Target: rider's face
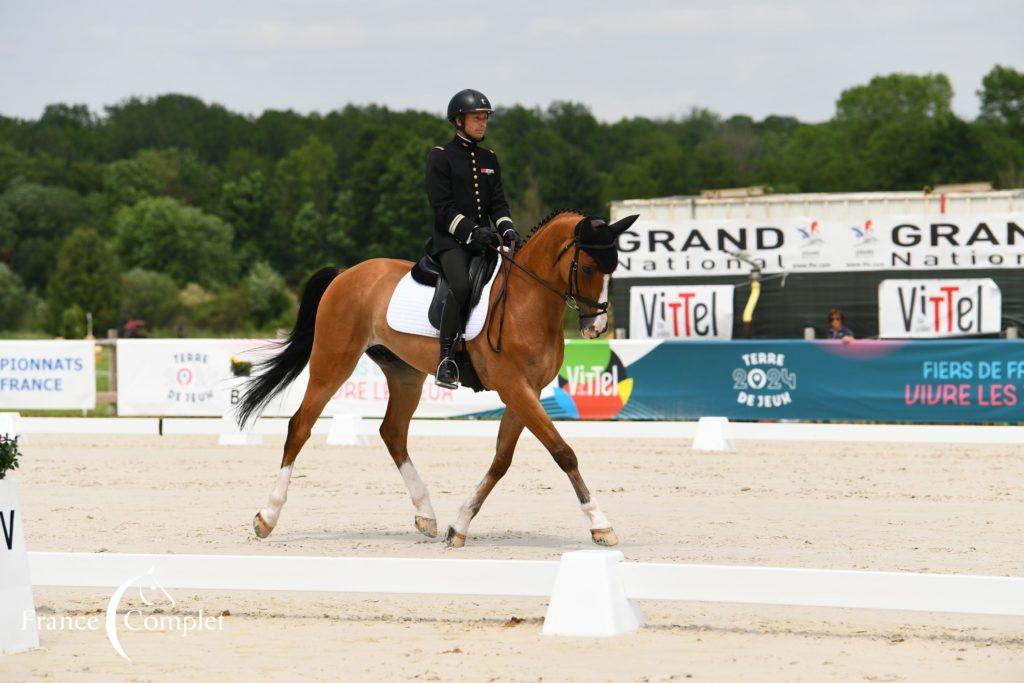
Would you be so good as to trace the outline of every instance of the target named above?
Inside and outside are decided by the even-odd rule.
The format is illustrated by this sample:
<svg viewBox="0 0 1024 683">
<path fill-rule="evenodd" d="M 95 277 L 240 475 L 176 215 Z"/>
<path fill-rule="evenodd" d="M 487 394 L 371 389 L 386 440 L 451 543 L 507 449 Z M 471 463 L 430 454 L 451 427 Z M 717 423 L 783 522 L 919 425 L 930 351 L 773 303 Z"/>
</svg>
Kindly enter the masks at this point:
<svg viewBox="0 0 1024 683">
<path fill-rule="evenodd" d="M 471 112 L 463 115 L 465 135 L 475 140 L 479 140 L 484 137 L 489 117 L 488 112 Z"/>
</svg>

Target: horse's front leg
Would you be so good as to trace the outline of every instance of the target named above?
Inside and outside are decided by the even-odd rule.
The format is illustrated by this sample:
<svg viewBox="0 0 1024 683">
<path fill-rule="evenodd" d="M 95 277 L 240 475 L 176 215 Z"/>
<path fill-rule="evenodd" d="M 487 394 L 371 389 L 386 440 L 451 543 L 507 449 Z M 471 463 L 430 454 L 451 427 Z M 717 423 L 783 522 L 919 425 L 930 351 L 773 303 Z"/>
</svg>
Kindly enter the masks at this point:
<svg viewBox="0 0 1024 683">
<path fill-rule="evenodd" d="M 501 420 L 497 441 L 496 454 L 489 469 L 474 491 L 465 501 L 461 507 L 455 523 L 449 526 L 445 535 L 445 542 L 450 547 L 464 547 L 469 525 L 480 509 L 484 501 L 496 484 L 507 471 L 511 463 L 515 447 L 524 425 L 511 409 L 506 409 Z"/>
<path fill-rule="evenodd" d="M 599 545 L 614 546 L 619 542 L 613 529 L 584 482 L 579 471 L 578 462 L 574 452 L 557 431 L 553 423 L 542 406 L 537 395 L 526 384 L 507 388 L 499 392 L 504 403 L 515 412 L 526 428 L 530 430 L 547 449 L 557 464 L 567 475 L 579 500 L 583 512 L 588 520 L 593 542 Z"/>
</svg>

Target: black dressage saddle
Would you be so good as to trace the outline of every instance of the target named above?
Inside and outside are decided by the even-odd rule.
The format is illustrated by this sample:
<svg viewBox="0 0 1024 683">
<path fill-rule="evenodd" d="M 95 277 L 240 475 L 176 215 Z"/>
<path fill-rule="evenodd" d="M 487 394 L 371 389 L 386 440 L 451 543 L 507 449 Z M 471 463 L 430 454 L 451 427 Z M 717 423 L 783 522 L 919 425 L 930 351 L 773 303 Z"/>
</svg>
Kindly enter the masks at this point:
<svg viewBox="0 0 1024 683">
<path fill-rule="evenodd" d="M 428 312 L 428 320 L 435 329 L 440 329 L 443 308 L 449 291 L 449 285 L 443 274 L 440 263 L 427 253 L 413 267 L 411 273 L 413 279 L 420 284 L 436 288 Z M 497 264 L 498 256 L 495 252 L 490 251 L 470 257 L 469 265 L 470 296 L 462 315 L 464 331 L 470 312 L 479 302 L 483 289 L 489 281 Z"/>
</svg>

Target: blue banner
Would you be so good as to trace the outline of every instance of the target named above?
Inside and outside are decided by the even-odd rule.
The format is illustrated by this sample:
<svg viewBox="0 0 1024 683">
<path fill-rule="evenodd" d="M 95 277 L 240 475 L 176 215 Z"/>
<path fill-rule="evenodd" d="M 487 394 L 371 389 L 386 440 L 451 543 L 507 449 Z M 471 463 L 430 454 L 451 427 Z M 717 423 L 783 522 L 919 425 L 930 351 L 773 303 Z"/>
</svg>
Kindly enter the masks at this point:
<svg viewBox="0 0 1024 683">
<path fill-rule="evenodd" d="M 691 419 L 712 415 L 740 419 L 860 420 L 898 422 L 1024 422 L 1024 342 L 997 340 L 955 341 L 857 341 L 847 344 L 837 341 L 681 341 L 574 340 L 566 344 L 565 359 L 557 380 L 542 401 L 551 417 L 561 419 Z"/>
</svg>

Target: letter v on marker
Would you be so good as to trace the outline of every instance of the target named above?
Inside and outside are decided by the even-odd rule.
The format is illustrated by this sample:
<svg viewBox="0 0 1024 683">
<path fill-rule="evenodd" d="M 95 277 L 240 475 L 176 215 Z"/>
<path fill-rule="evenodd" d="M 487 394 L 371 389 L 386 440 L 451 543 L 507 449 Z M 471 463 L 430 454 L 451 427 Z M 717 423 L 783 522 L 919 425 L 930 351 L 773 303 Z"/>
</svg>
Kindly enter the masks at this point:
<svg viewBox="0 0 1024 683">
<path fill-rule="evenodd" d="M 8 550 L 12 550 L 13 546 L 14 522 L 15 510 L 10 510 L 10 521 L 9 526 L 2 513 L 0 516 L 0 526 L 2 526 L 4 539 Z"/>
</svg>

